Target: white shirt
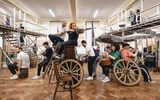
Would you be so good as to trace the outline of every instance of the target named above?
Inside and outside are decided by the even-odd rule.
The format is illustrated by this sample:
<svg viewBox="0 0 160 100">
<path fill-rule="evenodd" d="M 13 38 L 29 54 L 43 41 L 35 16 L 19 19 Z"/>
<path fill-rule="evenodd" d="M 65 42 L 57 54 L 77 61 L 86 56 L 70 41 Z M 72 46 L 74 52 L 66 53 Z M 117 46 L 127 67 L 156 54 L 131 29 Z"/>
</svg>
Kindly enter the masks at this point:
<svg viewBox="0 0 160 100">
<path fill-rule="evenodd" d="M 29 68 L 30 64 L 30 60 L 28 54 L 22 51 L 18 53 L 17 56 L 17 60 L 21 60 L 22 62 L 22 64 L 21 68 Z"/>
<path fill-rule="evenodd" d="M 66 35 L 67 31 L 66 27 L 65 27 L 61 28 L 60 34 L 61 33 L 63 34 L 59 37 L 64 40 Z"/>
<path fill-rule="evenodd" d="M 91 57 L 95 56 L 95 54 L 93 48 L 94 47 L 88 46 L 86 48 L 86 52 L 89 52 L 88 56 L 93 56 Z"/>
</svg>

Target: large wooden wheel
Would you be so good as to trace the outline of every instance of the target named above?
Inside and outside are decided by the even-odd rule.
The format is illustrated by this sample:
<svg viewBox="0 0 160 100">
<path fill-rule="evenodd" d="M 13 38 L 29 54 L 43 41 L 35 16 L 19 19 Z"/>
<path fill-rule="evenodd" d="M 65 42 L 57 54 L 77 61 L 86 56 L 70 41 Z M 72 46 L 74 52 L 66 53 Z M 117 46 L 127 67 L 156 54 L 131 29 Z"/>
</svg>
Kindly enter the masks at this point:
<svg viewBox="0 0 160 100">
<path fill-rule="evenodd" d="M 58 68 L 59 72 L 59 73 L 61 76 L 66 75 L 68 74 L 72 76 L 72 83 L 71 81 L 72 85 L 72 89 L 73 88 L 79 85 L 83 79 L 84 73 L 82 66 L 78 61 L 72 59 L 68 59 L 63 61 L 62 61 L 59 66 Z M 68 88 L 70 87 L 68 87 L 67 86 L 70 86 L 68 85 L 65 86 Z M 66 83 L 66 84 L 70 84 L 68 83 L 70 82 Z"/>
<path fill-rule="evenodd" d="M 140 67 L 133 61 L 129 61 L 124 59 L 120 59 L 122 60 L 117 61 L 114 66 L 113 71 L 115 76 L 118 81 L 124 85 L 128 86 L 132 86 L 136 85 L 140 82 L 142 75 Z"/>
</svg>

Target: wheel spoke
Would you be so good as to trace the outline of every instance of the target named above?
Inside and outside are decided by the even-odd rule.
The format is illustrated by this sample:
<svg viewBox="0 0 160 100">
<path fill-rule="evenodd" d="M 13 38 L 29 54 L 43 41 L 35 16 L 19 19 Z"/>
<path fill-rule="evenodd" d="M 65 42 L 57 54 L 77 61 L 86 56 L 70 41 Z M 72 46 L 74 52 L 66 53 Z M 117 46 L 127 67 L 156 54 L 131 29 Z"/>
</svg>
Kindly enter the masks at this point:
<svg viewBox="0 0 160 100">
<path fill-rule="evenodd" d="M 73 75 L 71 76 L 78 82 L 79 81 L 78 78 Z"/>
<path fill-rule="evenodd" d="M 128 69 L 130 62 L 128 60 L 126 68 Z"/>
<path fill-rule="evenodd" d="M 72 72 L 77 66 L 77 64 L 73 67 Z"/>
<path fill-rule="evenodd" d="M 125 75 L 123 74 L 118 78 L 120 79 Z"/>
<path fill-rule="evenodd" d="M 120 65 L 120 66 L 123 70 L 124 68 L 119 62 L 118 65 Z"/>
<path fill-rule="evenodd" d="M 81 69 L 77 69 L 73 71 L 72 72 L 80 71 L 79 70 Z"/>
<path fill-rule="evenodd" d="M 127 75 L 127 77 L 130 83 L 133 83 L 131 80 L 129 75 Z"/>
<path fill-rule="evenodd" d="M 67 62 L 65 63 L 66 65 L 68 70 L 70 70 Z"/>
<path fill-rule="evenodd" d="M 129 74 L 130 77 L 135 81 L 136 81 L 135 77 Z"/>
<path fill-rule="evenodd" d="M 120 71 L 122 72 L 116 72 L 116 74 L 122 74 L 124 72 Z"/>
<path fill-rule="evenodd" d="M 60 67 L 67 72 L 69 71 L 63 66 Z"/>
<path fill-rule="evenodd" d="M 76 73 L 72 73 L 72 75 L 80 76 L 80 74 Z"/>
<path fill-rule="evenodd" d="M 129 70 L 134 67 L 134 68 L 138 68 L 133 65 L 135 64 L 132 64 L 129 68 Z"/>
<path fill-rule="evenodd" d="M 130 73 L 130 75 L 137 76 L 139 76 L 139 74 L 134 74 L 136 73 L 132 74 L 134 73 Z"/>
<path fill-rule="evenodd" d="M 64 71 L 60 70 L 62 71 L 59 71 L 59 73 L 64 73 L 68 74 L 68 72 Z"/>
<path fill-rule="evenodd" d="M 124 81 L 126 84 L 126 78 L 127 78 L 125 74 L 124 76 Z"/>
<path fill-rule="evenodd" d="M 122 68 L 125 68 L 125 61 L 122 61 L 124 67 Z"/>
</svg>

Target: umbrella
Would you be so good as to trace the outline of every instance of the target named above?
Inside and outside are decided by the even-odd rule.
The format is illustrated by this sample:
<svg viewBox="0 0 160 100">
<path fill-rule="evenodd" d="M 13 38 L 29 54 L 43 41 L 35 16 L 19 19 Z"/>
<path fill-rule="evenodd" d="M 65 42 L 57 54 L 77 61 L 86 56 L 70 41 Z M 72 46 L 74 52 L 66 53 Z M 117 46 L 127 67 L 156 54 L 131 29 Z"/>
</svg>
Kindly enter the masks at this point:
<svg viewBox="0 0 160 100">
<path fill-rule="evenodd" d="M 135 34 L 125 36 L 121 38 L 126 42 L 133 41 L 139 39 L 151 38 L 156 35 L 154 34 L 146 34 L 134 33 Z"/>
<path fill-rule="evenodd" d="M 96 39 L 97 42 L 110 43 L 123 43 L 124 42 L 120 36 L 118 36 L 110 34 L 103 34 L 97 38 Z"/>
</svg>

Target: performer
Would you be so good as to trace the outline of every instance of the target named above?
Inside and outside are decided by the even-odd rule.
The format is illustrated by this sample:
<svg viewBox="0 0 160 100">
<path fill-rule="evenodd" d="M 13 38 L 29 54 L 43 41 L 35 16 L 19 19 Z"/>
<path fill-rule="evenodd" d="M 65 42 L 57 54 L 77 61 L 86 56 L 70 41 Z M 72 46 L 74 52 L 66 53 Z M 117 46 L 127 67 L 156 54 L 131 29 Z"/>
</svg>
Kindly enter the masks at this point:
<svg viewBox="0 0 160 100">
<path fill-rule="evenodd" d="M 67 31 L 66 27 L 67 23 L 65 22 L 63 22 L 62 25 L 61 31 L 59 33 L 52 35 L 54 34 L 49 34 L 49 36 L 48 36 L 50 40 L 51 40 L 54 45 L 55 45 L 59 42 L 62 42 L 60 43 L 64 42 L 64 39 L 66 35 Z"/>
<path fill-rule="evenodd" d="M 17 46 L 16 49 L 17 55 L 16 62 L 12 63 L 14 64 L 9 64 L 8 66 L 9 70 L 13 75 L 13 76 L 9 78 L 12 80 L 18 79 L 18 74 L 21 74 L 20 69 L 23 68 L 29 68 L 30 64 L 30 62 L 28 54 L 22 51 L 22 48 Z"/>
<path fill-rule="evenodd" d="M 110 60 L 111 58 L 111 65 L 101 65 L 101 62 L 100 65 L 102 67 L 104 76 L 102 80 L 103 83 L 109 82 L 110 80 L 108 76 L 109 74 L 109 69 L 114 67 L 115 63 L 121 58 L 120 55 L 119 50 L 120 48 L 118 44 L 111 44 L 111 50 L 110 54 L 108 50 L 108 53 L 105 53 L 104 56 L 109 58 Z"/>
<path fill-rule="evenodd" d="M 87 46 L 87 42 L 84 40 L 81 41 L 82 47 L 83 45 L 85 49 L 86 47 L 86 55 L 84 57 L 88 56 L 88 69 L 89 77 L 85 79 L 88 80 L 93 80 L 93 75 L 94 67 L 94 63 L 99 55 L 98 51 L 95 51 L 97 50 L 90 46 Z"/>
<path fill-rule="evenodd" d="M 108 76 L 109 71 L 108 73 L 109 70 L 107 69 L 111 66 L 109 65 L 107 65 L 105 66 L 101 64 L 101 59 L 109 59 L 110 47 L 108 46 L 104 48 L 104 52 L 103 52 L 101 56 L 100 54 L 100 60 L 99 58 L 100 63 L 99 64 L 102 68 L 102 78 L 99 79 L 103 79 L 102 80 L 103 83 L 103 80 L 105 77 L 109 77 Z M 108 78 L 108 79 L 109 79 L 110 78 Z"/>
<path fill-rule="evenodd" d="M 59 49 L 57 55 L 56 53 L 55 58 L 60 59 L 61 57 L 61 53 L 62 55 L 65 46 L 77 46 L 78 44 L 78 38 L 80 33 L 81 35 L 84 31 L 84 29 L 81 29 L 77 28 L 76 24 L 75 23 L 71 23 L 69 26 L 69 30 L 68 28 L 67 32 L 69 36 L 68 41 L 62 43 Z"/>
<path fill-rule="evenodd" d="M 129 44 L 127 43 L 125 43 L 122 45 L 123 49 L 121 52 L 121 54 L 122 58 L 127 60 L 131 60 L 131 57 L 136 57 L 138 53 L 138 49 L 135 50 L 137 51 L 133 54 L 129 49 Z M 141 67 L 142 74 L 145 82 L 150 82 L 151 80 L 151 78 L 147 68 L 146 67 L 146 66 L 139 63 L 139 65 L 138 63 L 139 67 Z M 136 71 L 135 72 L 136 74 Z"/>
<path fill-rule="evenodd" d="M 44 73 L 46 66 L 49 62 L 53 53 L 53 51 L 51 47 L 50 48 L 48 42 L 44 42 L 43 45 L 46 49 L 44 53 L 41 55 L 45 56 L 44 60 L 38 64 L 37 75 L 32 78 L 34 80 L 38 80 L 40 77 L 40 75 L 42 67 L 43 67 L 43 73 Z"/>
</svg>

